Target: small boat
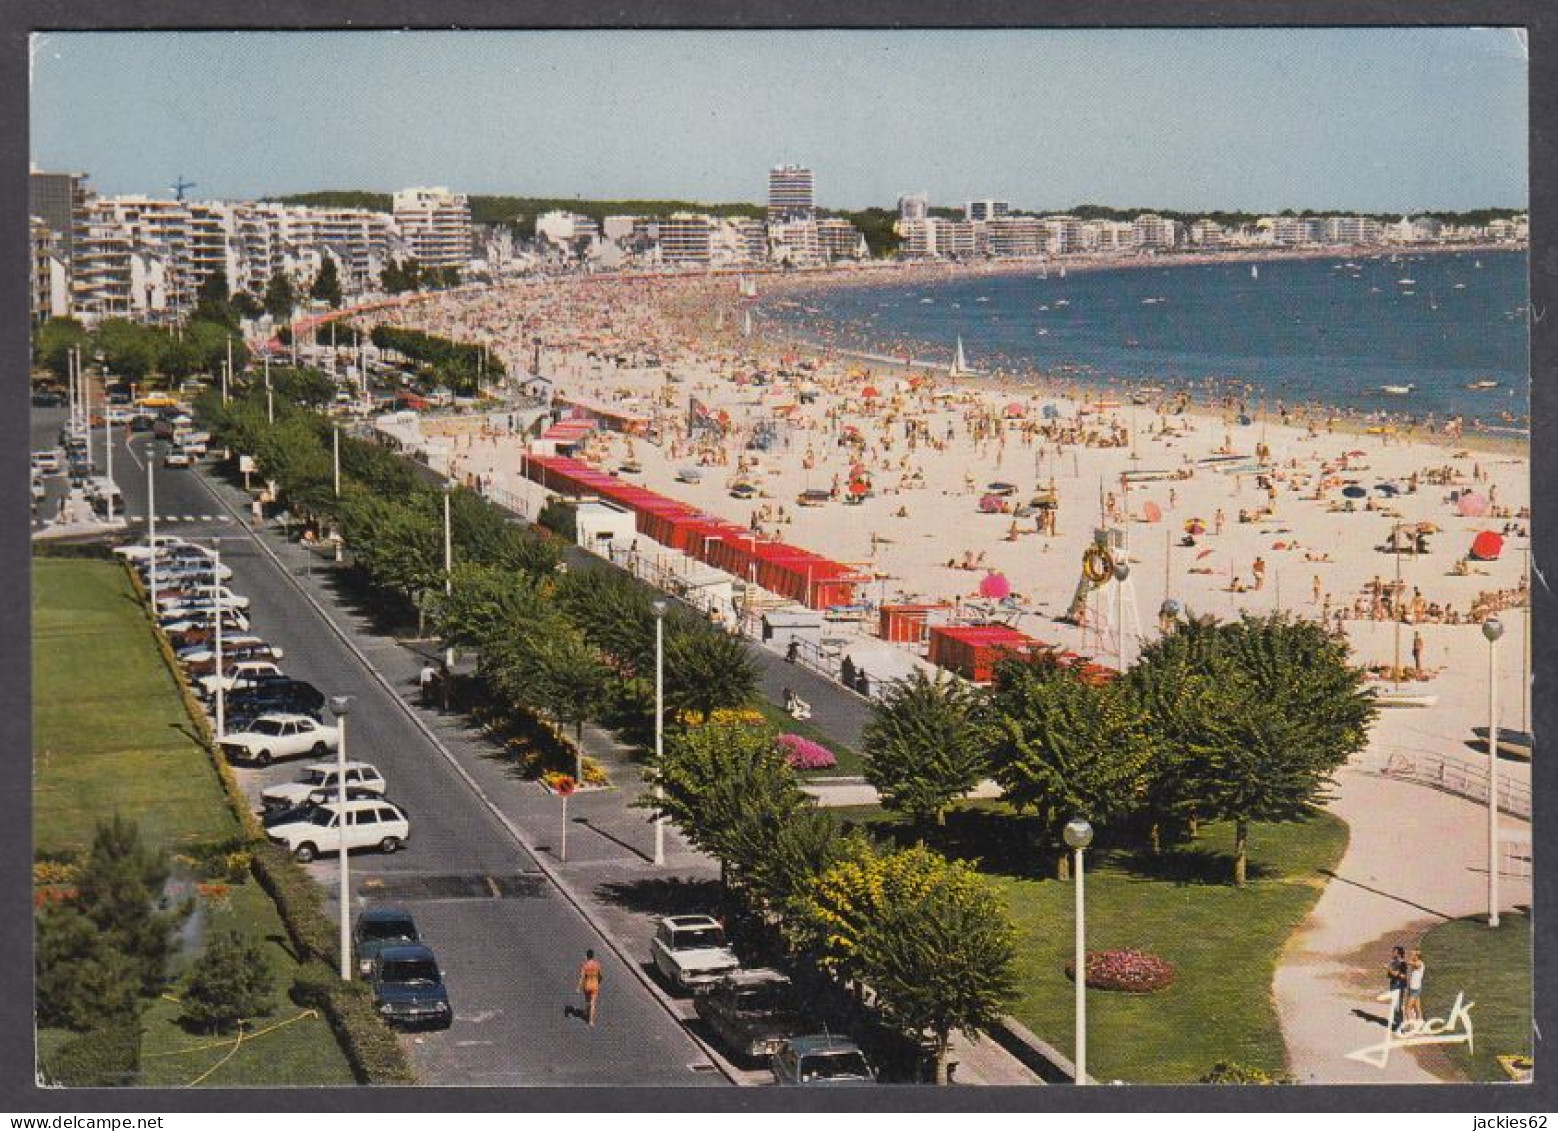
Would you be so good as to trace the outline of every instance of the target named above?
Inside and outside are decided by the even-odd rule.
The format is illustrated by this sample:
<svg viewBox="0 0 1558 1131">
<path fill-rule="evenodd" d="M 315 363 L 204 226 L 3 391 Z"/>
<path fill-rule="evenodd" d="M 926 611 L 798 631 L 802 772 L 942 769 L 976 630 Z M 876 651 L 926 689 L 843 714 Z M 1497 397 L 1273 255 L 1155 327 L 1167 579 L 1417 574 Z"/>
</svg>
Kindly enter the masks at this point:
<svg viewBox="0 0 1558 1131">
<path fill-rule="evenodd" d="M 1057 307 L 1064 307 L 1069 305 L 1069 300 L 1061 299 L 1056 301 L 1054 304 Z"/>
<path fill-rule="evenodd" d="M 921 304 L 933 304 L 935 299 L 927 297 L 919 300 Z"/>
<path fill-rule="evenodd" d="M 1374 697 L 1376 705 L 1385 708 L 1416 708 L 1421 709 L 1435 707 L 1440 697 L 1436 694 L 1397 689 L 1377 690 Z"/>
<path fill-rule="evenodd" d="M 1403 396 L 1412 394 L 1415 390 L 1415 385 L 1411 384 L 1403 385 L 1381 385 L 1379 388 L 1381 392 L 1391 395 Z"/>
<path fill-rule="evenodd" d="M 1469 390 L 1486 390 L 1498 388 L 1500 384 L 1500 381 L 1489 379 L 1481 379 L 1467 384 L 1465 388 Z"/>
<path fill-rule="evenodd" d="M 1250 277 L 1253 279 L 1258 279 L 1259 275 L 1258 264 L 1251 264 L 1250 269 Z"/>
<path fill-rule="evenodd" d="M 1455 283 L 1452 288 L 1457 290 L 1466 288 L 1466 284 L 1462 283 Z"/>
<path fill-rule="evenodd" d="M 1405 278 L 1405 277 L 1397 280 L 1397 284 L 1405 286 L 1411 286 L 1415 285 L 1415 279 Z"/>
<path fill-rule="evenodd" d="M 1533 737 L 1529 732 L 1503 727 L 1498 727 L 1498 748 L 1500 752 L 1511 756 L 1528 760 L 1532 757 Z M 1486 747 L 1489 729 L 1485 726 L 1473 727 L 1473 733 Z"/>
</svg>

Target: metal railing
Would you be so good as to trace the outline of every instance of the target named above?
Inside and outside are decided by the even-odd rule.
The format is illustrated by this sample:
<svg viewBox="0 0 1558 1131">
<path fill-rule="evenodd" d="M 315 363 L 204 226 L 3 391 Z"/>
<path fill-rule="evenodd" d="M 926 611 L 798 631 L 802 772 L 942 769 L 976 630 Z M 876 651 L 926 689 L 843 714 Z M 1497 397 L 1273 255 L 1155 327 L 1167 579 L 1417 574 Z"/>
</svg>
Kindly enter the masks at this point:
<svg viewBox="0 0 1558 1131">
<path fill-rule="evenodd" d="M 1489 790 L 1489 775 L 1486 766 L 1468 762 L 1458 758 L 1436 753 L 1398 752 L 1390 755 L 1382 771 L 1384 775 L 1431 786 L 1474 801 L 1487 802 Z M 1511 815 L 1529 820 L 1532 812 L 1532 797 L 1530 785 L 1502 775 L 1499 781 L 1499 809 Z"/>
</svg>

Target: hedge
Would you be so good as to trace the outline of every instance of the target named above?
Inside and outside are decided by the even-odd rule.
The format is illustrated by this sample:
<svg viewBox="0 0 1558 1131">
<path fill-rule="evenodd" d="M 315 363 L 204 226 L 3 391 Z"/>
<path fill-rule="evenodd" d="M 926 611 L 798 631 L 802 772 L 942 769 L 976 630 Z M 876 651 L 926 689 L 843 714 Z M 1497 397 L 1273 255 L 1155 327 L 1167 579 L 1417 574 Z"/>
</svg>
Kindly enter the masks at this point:
<svg viewBox="0 0 1558 1131">
<path fill-rule="evenodd" d="M 374 1009 L 372 995 L 367 985 L 359 981 L 343 981 L 336 970 L 320 961 L 311 961 L 299 970 L 293 983 L 293 998 L 301 1006 L 319 1009 L 330 1022 L 359 1083 L 378 1085 L 411 1085 L 417 1082 L 398 1040 Z"/>
<path fill-rule="evenodd" d="M 40 1064 L 40 1073 L 47 1084 L 68 1087 L 123 1087 L 135 1084 L 138 1075 L 142 1030 L 138 1017 L 131 1016 L 107 1023 L 70 1039 Z"/>
<path fill-rule="evenodd" d="M 327 917 L 322 890 L 295 862 L 285 849 L 275 844 L 267 843 L 255 848 L 251 866 L 257 881 L 276 904 L 287 931 L 299 954 L 300 962 L 315 959 L 329 961 L 336 955 L 339 945 L 338 925 Z"/>
<path fill-rule="evenodd" d="M 234 815 L 246 840 L 262 842 L 265 838 L 264 828 L 251 810 L 239 787 L 231 767 L 221 754 L 205 712 L 194 694 L 165 634 L 157 627 L 147 591 L 136 571 L 126 562 L 123 568 L 153 627 L 153 634 L 165 664 L 179 689 L 186 711 L 221 782 L 227 805 Z"/>
</svg>

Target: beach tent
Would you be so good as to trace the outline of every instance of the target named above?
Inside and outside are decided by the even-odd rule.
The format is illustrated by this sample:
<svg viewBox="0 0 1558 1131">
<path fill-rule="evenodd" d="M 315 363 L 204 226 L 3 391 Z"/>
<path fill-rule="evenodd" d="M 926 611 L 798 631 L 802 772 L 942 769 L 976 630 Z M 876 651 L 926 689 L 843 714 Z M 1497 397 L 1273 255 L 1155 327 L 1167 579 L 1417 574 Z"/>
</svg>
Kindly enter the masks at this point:
<svg viewBox="0 0 1558 1131">
<path fill-rule="evenodd" d="M 1002 600 L 1011 594 L 1011 586 L 1009 580 L 1004 574 L 998 571 L 991 571 L 979 583 L 978 592 L 981 597 L 996 600 Z"/>
<path fill-rule="evenodd" d="M 1487 497 L 1473 492 L 1469 491 L 1461 495 L 1456 504 L 1457 514 L 1462 517 L 1478 517 L 1487 513 L 1489 503 Z"/>
<path fill-rule="evenodd" d="M 1501 554 L 1504 541 L 1501 535 L 1493 531 L 1481 531 L 1473 539 L 1469 553 L 1470 558 L 1479 561 L 1491 561 L 1498 560 Z"/>
</svg>

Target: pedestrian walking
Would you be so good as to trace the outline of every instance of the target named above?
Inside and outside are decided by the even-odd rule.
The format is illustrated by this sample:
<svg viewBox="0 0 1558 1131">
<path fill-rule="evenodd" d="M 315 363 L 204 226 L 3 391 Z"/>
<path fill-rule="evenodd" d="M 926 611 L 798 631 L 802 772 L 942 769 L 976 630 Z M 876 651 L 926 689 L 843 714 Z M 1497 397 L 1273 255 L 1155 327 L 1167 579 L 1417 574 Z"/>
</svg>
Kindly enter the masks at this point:
<svg viewBox="0 0 1558 1131">
<path fill-rule="evenodd" d="M 786 662 L 793 664 L 797 662 L 799 651 L 799 643 L 798 638 L 792 636 L 787 645 L 785 657 Z"/>
<path fill-rule="evenodd" d="M 1399 1029 L 1403 1020 L 1405 1002 L 1409 977 L 1409 970 L 1405 948 L 1399 945 L 1393 947 L 1386 969 L 1390 1009 L 1389 1029 L 1394 1032 Z"/>
<path fill-rule="evenodd" d="M 603 977 L 603 970 L 601 964 L 595 957 L 593 949 L 587 949 L 585 959 L 579 971 L 578 990 L 583 996 L 585 1003 L 584 1016 L 591 1028 L 595 1026 L 599 993 Z"/>
<path fill-rule="evenodd" d="M 433 684 L 438 674 L 437 669 L 429 662 L 425 662 L 419 673 L 419 680 L 420 698 L 423 705 L 431 705 Z"/>
<path fill-rule="evenodd" d="M 1411 649 L 1415 673 L 1420 678 L 1423 674 L 1423 665 L 1424 641 L 1419 631 L 1414 631 Z"/>
</svg>

